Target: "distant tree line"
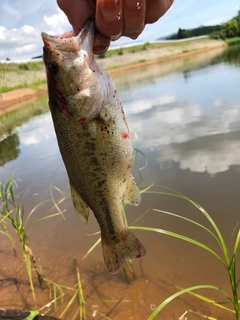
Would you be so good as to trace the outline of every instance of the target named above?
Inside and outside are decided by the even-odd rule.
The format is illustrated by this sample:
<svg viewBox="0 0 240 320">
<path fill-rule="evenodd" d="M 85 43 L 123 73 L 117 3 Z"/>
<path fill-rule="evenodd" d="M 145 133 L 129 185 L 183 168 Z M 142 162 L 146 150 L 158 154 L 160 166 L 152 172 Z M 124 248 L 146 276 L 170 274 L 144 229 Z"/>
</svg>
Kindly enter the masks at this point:
<svg viewBox="0 0 240 320">
<path fill-rule="evenodd" d="M 176 34 L 172 35 L 166 39 L 182 39 L 199 36 L 205 35 L 209 35 L 211 38 L 218 39 L 222 39 L 224 40 L 228 38 L 239 37 L 240 37 L 240 10 L 239 10 L 237 15 L 231 19 L 224 23 L 220 25 L 206 26 L 202 26 L 197 28 L 191 29 L 183 29 L 179 28 L 178 32 Z"/>
</svg>

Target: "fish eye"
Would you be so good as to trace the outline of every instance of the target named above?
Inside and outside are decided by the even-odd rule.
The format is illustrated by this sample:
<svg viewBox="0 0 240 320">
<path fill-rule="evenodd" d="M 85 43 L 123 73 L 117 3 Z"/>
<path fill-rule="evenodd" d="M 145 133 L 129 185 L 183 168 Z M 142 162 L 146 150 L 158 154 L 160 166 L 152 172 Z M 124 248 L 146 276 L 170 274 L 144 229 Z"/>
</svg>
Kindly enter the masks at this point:
<svg viewBox="0 0 240 320">
<path fill-rule="evenodd" d="M 48 61 L 47 67 L 50 72 L 55 73 L 58 71 L 58 64 L 54 61 L 50 61 L 49 63 Z"/>
</svg>

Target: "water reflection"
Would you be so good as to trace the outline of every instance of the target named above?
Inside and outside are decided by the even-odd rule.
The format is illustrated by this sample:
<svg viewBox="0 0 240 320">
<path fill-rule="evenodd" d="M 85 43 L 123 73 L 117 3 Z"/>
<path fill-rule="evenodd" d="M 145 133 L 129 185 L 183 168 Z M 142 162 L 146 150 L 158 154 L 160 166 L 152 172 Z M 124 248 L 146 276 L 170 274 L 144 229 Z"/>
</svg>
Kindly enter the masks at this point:
<svg viewBox="0 0 240 320">
<path fill-rule="evenodd" d="M 141 83 L 146 84 L 147 82 L 154 83 L 154 79 L 160 77 L 174 73 L 181 72 L 185 72 L 189 70 L 196 69 L 200 69 L 211 64 L 214 58 L 219 57 L 225 52 L 223 48 L 219 48 L 211 51 L 207 51 L 197 55 L 189 56 L 183 59 L 175 59 L 161 63 L 146 67 L 143 67 L 137 70 L 135 70 L 124 72 L 124 76 L 122 73 L 114 73 L 112 76 L 116 83 L 118 88 L 122 87 L 126 90 L 135 86 L 139 86 Z"/>
<path fill-rule="evenodd" d="M 20 152 L 20 148 L 19 147 L 20 143 L 18 135 L 15 133 L 13 134 L 8 136 L 0 142 L 0 166 L 4 166 L 6 163 L 15 159 L 19 156 Z"/>
<path fill-rule="evenodd" d="M 215 134 L 213 135 L 200 137 L 195 139 L 180 143 L 173 143 L 164 147 L 158 156 L 158 160 L 162 169 L 165 167 L 165 163 L 172 161 L 179 162 L 180 169 L 183 170 L 189 169 L 194 172 L 207 172 L 210 174 L 214 174 L 228 170 L 232 165 L 240 165 L 240 130 L 223 134 Z"/>
<path fill-rule="evenodd" d="M 130 125 L 138 135 L 139 147 L 147 156 L 150 165 L 143 171 L 144 183 L 153 182 L 170 187 L 185 194 L 205 207 L 217 223 L 227 240 L 227 244 L 231 246 L 233 229 L 239 221 L 240 141 L 240 94 L 239 90 L 240 74 L 234 63 L 214 60 L 214 55 L 219 55 L 219 50 L 200 55 L 114 76 Z M 119 275 L 113 277 L 106 274 L 100 246 L 95 249 L 86 260 L 80 261 L 98 237 L 86 237 L 98 230 L 96 221 L 91 214 L 87 227 L 82 223 L 75 213 L 69 197 L 58 205 L 64 210 L 65 220 L 60 217 L 41 222 L 28 230 L 28 235 L 32 245 L 46 271 L 48 278 L 72 286 L 69 274 L 73 267 L 73 260 L 78 262 L 84 274 L 84 289 L 88 286 L 90 296 L 97 291 L 99 299 L 107 299 L 111 296 L 118 300 L 122 297 L 130 300 L 130 307 L 122 307 L 119 318 L 148 318 L 151 303 L 157 304 L 177 289 L 172 286 L 168 292 L 166 282 L 186 287 L 196 284 L 209 283 L 225 289 L 228 283 L 222 275 L 223 271 L 210 256 L 199 249 L 172 238 L 154 233 L 136 233 L 147 248 L 147 255 L 143 260 L 133 262 L 139 279 L 127 285 Z M 24 189 L 31 184 L 31 191 L 25 199 L 25 213 L 30 212 L 34 206 L 50 197 L 49 184 L 55 184 L 63 193 L 54 190 L 61 198 L 69 194 L 68 178 L 60 156 L 50 114 L 45 112 L 28 120 L 26 115 L 0 119 L 0 135 L 8 135 L 11 143 L 6 139 L 4 148 L 0 145 L 1 151 L 0 176 L 0 182 L 17 170 L 16 175 L 22 180 L 20 188 Z M 155 208 L 176 213 L 201 222 L 204 218 L 188 204 L 177 198 L 143 194 L 141 205 L 137 207 L 127 207 L 129 223 L 137 219 L 138 224 L 169 230 L 199 239 L 214 247 L 216 243 L 210 240 L 204 231 L 188 225 L 184 221 L 163 215 L 150 209 Z M 42 205 L 34 215 L 34 220 L 47 214 L 53 207 L 52 203 L 48 206 Z M 180 308 L 189 309 L 189 296 L 186 302 L 181 301 L 181 306 L 174 309 L 176 314 L 172 316 L 171 309 L 166 317 L 178 318 Z M 16 270 L 14 262 L 5 258 L 0 260 L 0 271 L 3 270 L 1 264 L 8 262 L 14 277 Z M 36 110 L 47 110 L 47 99 L 45 97 L 35 105 Z M 5 305 L 12 305 L 11 291 L 6 297 Z M 139 165 L 143 159 L 138 155 Z M 146 300 L 147 307 L 141 303 Z M 193 308 L 198 307 L 194 301 Z M 8 155 L 8 148 L 12 149 Z M 160 284 L 161 290 L 157 288 Z"/>
<path fill-rule="evenodd" d="M 223 52 L 223 54 L 219 55 L 212 60 L 212 64 L 217 64 L 221 62 L 225 62 L 225 63 L 234 65 L 235 67 L 239 67 L 240 65 L 240 54 L 239 45 L 235 45 L 231 47 Z"/>
<path fill-rule="evenodd" d="M 0 141 L 4 135 L 6 135 L 10 134 L 14 131 L 16 127 L 19 127 L 25 123 L 29 122 L 33 117 L 38 116 L 47 112 L 48 112 L 47 96 L 43 96 L 38 98 L 33 102 L 26 105 L 1 116 L 0 117 Z"/>
<path fill-rule="evenodd" d="M 156 155 L 161 168 L 166 161 L 179 161 L 181 170 L 188 168 L 192 171 L 201 172 L 206 171 L 213 174 L 227 170 L 232 165 L 240 165 L 239 155 L 240 145 L 240 93 L 236 84 L 240 82 L 240 76 L 238 70 L 229 68 L 227 64 L 212 64 L 213 58 L 203 67 L 198 64 L 189 71 L 188 67 L 171 75 L 153 78 L 149 81 L 136 84 L 130 76 L 126 84 L 119 86 L 127 115 L 131 125 L 138 134 L 141 148 L 147 153 L 151 150 L 158 150 L 160 155 Z M 230 56 L 238 59 L 239 55 L 236 55 L 235 48 L 230 48 L 225 52 L 235 52 Z"/>
<path fill-rule="evenodd" d="M 154 101 L 138 101 L 130 103 L 129 114 L 133 128 L 137 131 L 142 149 L 149 149 L 158 148 L 161 152 L 161 158 L 164 162 L 168 159 L 176 160 L 177 159 L 182 160 L 183 153 L 186 159 L 189 155 L 189 161 L 193 156 L 201 162 L 201 167 L 210 169 L 208 162 L 213 160 L 214 173 L 225 170 L 232 164 L 240 164 L 240 130 L 240 104 L 222 105 L 221 101 L 212 101 L 212 106 L 207 109 L 201 104 L 193 104 L 174 101 L 174 96 L 164 96 Z M 189 165 L 190 170 L 199 171 L 199 169 Z M 225 166 L 219 164 L 224 157 Z M 137 109 L 143 110 L 137 113 Z M 226 161 L 229 165 L 226 168 Z M 215 155 L 213 159 L 211 155 Z"/>
</svg>

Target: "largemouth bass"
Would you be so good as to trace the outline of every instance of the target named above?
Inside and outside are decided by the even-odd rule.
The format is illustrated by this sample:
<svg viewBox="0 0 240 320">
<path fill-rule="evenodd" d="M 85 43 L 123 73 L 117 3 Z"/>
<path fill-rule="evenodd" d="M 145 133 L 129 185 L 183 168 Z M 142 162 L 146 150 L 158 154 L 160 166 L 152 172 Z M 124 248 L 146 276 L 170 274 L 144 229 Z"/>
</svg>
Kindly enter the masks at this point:
<svg viewBox="0 0 240 320">
<path fill-rule="evenodd" d="M 120 100 L 114 84 L 107 72 L 95 61 L 93 54 L 93 44 L 95 28 L 93 21 L 88 21 L 77 37 L 72 32 L 66 33 L 61 36 L 52 36 L 42 33 L 42 38 L 44 42 L 44 61 L 46 68 L 50 109 L 60 150 L 69 178 L 72 200 L 77 214 L 87 223 L 89 214 L 92 210 L 97 220 L 101 231 L 102 248 L 104 259 L 109 273 L 115 274 L 123 267 L 125 260 L 139 258 L 145 255 L 145 249 L 139 240 L 127 228 L 123 220 L 122 209 L 123 202 L 138 205 L 141 199 L 139 190 L 131 174 L 131 170 L 134 162 L 134 151 L 128 126 Z"/>
</svg>

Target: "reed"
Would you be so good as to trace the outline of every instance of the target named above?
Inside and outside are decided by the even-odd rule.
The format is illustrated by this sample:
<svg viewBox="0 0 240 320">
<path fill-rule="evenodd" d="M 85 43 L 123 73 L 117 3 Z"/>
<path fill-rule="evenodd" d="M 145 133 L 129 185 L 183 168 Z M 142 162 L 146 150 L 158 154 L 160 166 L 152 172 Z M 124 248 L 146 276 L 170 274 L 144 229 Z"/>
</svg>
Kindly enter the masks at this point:
<svg viewBox="0 0 240 320">
<path fill-rule="evenodd" d="M 34 303 L 37 309 L 31 312 L 27 320 L 31 320 L 44 309 L 46 313 L 53 309 L 56 314 L 60 301 L 61 311 L 60 318 L 66 318 L 70 310 L 75 312 L 73 319 L 87 320 L 89 310 L 94 313 L 106 319 L 110 319 L 109 314 L 122 302 L 130 302 L 122 299 L 118 301 L 110 300 L 106 302 L 114 302 L 114 307 L 105 315 L 97 310 L 95 310 L 88 304 L 87 299 L 94 299 L 85 294 L 81 279 L 80 269 L 75 260 L 75 275 L 78 282 L 72 287 L 59 284 L 43 277 L 41 266 L 37 265 L 29 243 L 26 231 L 34 224 L 46 219 L 54 217 L 62 213 L 58 206 L 67 198 L 63 197 L 60 201 L 56 201 L 53 197 L 53 188 L 60 191 L 50 183 L 50 198 L 58 212 L 36 220 L 30 223 L 30 219 L 34 213 L 41 205 L 50 200 L 45 200 L 37 205 L 26 215 L 24 212 L 24 198 L 27 193 L 27 190 L 18 196 L 14 190 L 17 186 L 16 182 L 13 178 L 4 183 L 0 183 L 0 224 L 2 227 L 1 233 L 8 237 L 13 247 L 14 253 L 17 254 L 19 250 L 18 246 L 8 226 L 10 223 L 17 235 L 21 245 L 20 252 L 24 259 Z M 229 294 L 218 286 L 207 284 L 201 284 L 187 288 L 181 288 L 176 285 L 177 292 L 172 295 L 158 305 L 148 318 L 148 320 L 152 320 L 158 316 L 162 309 L 175 299 L 184 294 L 189 294 L 204 302 L 225 310 L 230 315 L 235 315 L 236 320 L 240 320 L 240 312 L 238 292 L 240 281 L 237 274 L 237 258 L 240 248 L 240 229 L 238 224 L 234 229 L 235 241 L 234 247 L 231 253 L 223 236 L 219 228 L 208 212 L 199 204 L 180 193 L 170 188 L 152 184 L 153 185 L 141 186 L 141 194 L 154 194 L 157 196 L 165 196 L 176 197 L 184 200 L 191 204 L 193 208 L 196 208 L 198 213 L 204 217 L 206 223 L 202 224 L 192 219 L 170 212 L 157 209 L 152 209 L 161 214 L 172 216 L 176 219 L 180 219 L 201 229 L 212 237 L 218 245 L 218 251 L 201 241 L 167 230 L 145 226 L 141 226 L 137 225 L 138 221 L 147 214 L 149 210 L 145 212 L 129 226 L 125 209 L 126 205 L 124 204 L 122 210 L 124 220 L 129 229 L 140 230 L 146 232 L 153 232 L 170 236 L 199 247 L 213 255 L 217 263 L 221 263 L 225 268 L 231 290 L 231 294 Z M 34 286 L 32 269 L 36 272 L 39 283 L 42 286 L 46 285 L 49 293 L 50 302 L 40 308 L 37 307 L 37 301 Z M 220 303 L 194 292 L 202 289 L 214 290 L 219 292 L 223 295 L 224 301 Z M 138 149 L 137 136 L 136 139 L 136 160 L 140 154 L 144 160 L 144 164 L 141 168 L 137 162 L 134 164 L 142 181 L 142 176 L 141 171 L 147 166 L 147 159 L 143 152 Z M 123 272 L 129 282 L 137 277 L 131 260 L 126 266 Z M 86 253 L 82 259 L 83 260 L 87 258 L 101 242 L 100 236 L 99 238 Z M 188 313 L 195 313 L 202 317 L 214 320 L 215 318 L 208 315 L 204 315 L 199 312 L 189 310 Z M 65 298 L 70 291 L 70 297 L 66 302 Z M 186 312 L 179 319 L 184 320 Z M 105 304 L 106 300 L 97 300 Z M 130 270 L 131 277 L 128 276 Z"/>
<path fill-rule="evenodd" d="M 76 261 L 74 261 L 76 279 L 77 283 L 72 287 L 57 283 L 44 277 L 41 266 L 36 263 L 35 257 L 30 246 L 27 234 L 28 229 L 33 225 L 47 219 L 55 217 L 64 214 L 58 206 L 69 196 L 63 197 L 57 201 L 53 198 L 53 188 L 61 193 L 61 191 L 50 182 L 50 198 L 37 204 L 27 215 L 24 210 L 24 199 L 29 190 L 26 190 L 19 195 L 15 189 L 19 189 L 17 183 L 12 177 L 6 183 L 0 182 L 0 225 L 2 229 L 0 233 L 8 237 L 12 245 L 15 256 L 21 254 L 25 263 L 27 273 L 31 292 L 32 294 L 34 310 L 30 311 L 29 316 L 24 320 L 33 320 L 40 314 L 46 314 L 50 311 L 62 318 L 69 318 L 69 311 L 73 312 L 76 308 L 75 314 L 71 320 L 77 319 L 82 320 L 87 320 L 87 310 L 94 314 L 106 319 L 111 320 L 109 315 L 116 307 L 119 303 L 128 301 L 121 299 L 121 301 L 95 299 L 89 296 L 87 298 L 104 304 L 113 302 L 114 306 L 107 315 L 104 314 L 90 306 L 86 301 L 79 268 Z M 42 307 L 38 307 L 38 301 L 35 290 L 36 285 L 34 281 L 33 271 L 36 273 L 39 285 L 48 293 L 49 302 Z M 57 209 L 57 213 L 47 215 L 41 218 L 34 220 L 31 219 L 35 212 L 39 208 L 48 201 L 53 203 L 53 207 Z M 12 235 L 12 229 L 16 232 L 17 238 Z"/>
<path fill-rule="evenodd" d="M 36 260 L 29 243 L 29 240 L 26 231 L 29 226 L 30 226 L 29 221 L 30 218 L 39 207 L 50 200 L 43 201 L 38 204 L 30 211 L 26 217 L 25 216 L 24 206 L 23 202 L 24 198 L 28 192 L 28 190 L 26 190 L 21 194 L 17 197 L 14 191 L 14 186 L 17 187 L 16 181 L 12 178 L 5 183 L 3 182 L 0 183 L 0 226 L 4 229 L 0 231 L 3 235 L 7 236 L 11 243 L 13 248 L 14 254 L 20 253 L 24 260 L 32 294 L 33 302 L 34 300 L 35 307 L 37 307 L 37 303 L 33 279 L 32 269 L 35 271 L 40 285 L 43 289 L 46 285 L 42 272 L 41 266 L 36 263 Z M 31 225 L 44 220 L 54 217 L 60 213 L 56 213 L 54 214 L 48 215 L 31 223 Z M 16 242 L 14 238 L 11 234 L 11 231 L 9 227 L 9 223 L 11 225 L 16 234 L 19 241 L 20 245 Z"/>
<path fill-rule="evenodd" d="M 149 317 L 148 320 L 152 320 L 160 313 L 163 308 L 176 298 L 186 293 L 193 295 L 197 298 L 207 303 L 209 303 L 223 309 L 231 314 L 235 314 L 236 320 L 240 320 L 240 306 L 239 308 L 240 301 L 238 295 L 238 288 L 240 283 L 240 279 L 237 278 L 237 256 L 240 249 L 240 229 L 237 225 L 235 229 L 236 236 L 234 248 L 231 256 L 227 247 L 226 241 L 223 236 L 217 225 L 206 210 L 199 204 L 180 193 L 172 189 L 163 186 L 153 185 L 146 186 L 142 188 L 141 193 L 145 194 L 150 193 L 158 196 L 162 195 L 167 196 L 177 197 L 189 202 L 193 207 L 197 208 L 200 214 L 204 215 L 206 222 L 210 223 L 211 228 L 209 228 L 204 225 L 180 215 L 157 209 L 152 209 L 157 212 L 173 216 L 177 219 L 181 219 L 202 229 L 213 237 L 218 244 L 221 253 L 220 254 L 203 242 L 167 230 L 156 228 L 136 225 L 128 226 L 127 217 L 125 210 L 125 205 L 123 205 L 123 215 L 125 222 L 129 229 L 160 233 L 188 242 L 201 248 L 211 253 L 216 259 L 216 264 L 218 262 L 224 265 L 231 289 L 232 294 L 231 296 L 219 287 L 208 284 L 200 284 L 200 285 L 187 288 L 180 288 L 175 286 L 180 290 L 161 303 L 159 305 Z M 218 303 L 202 295 L 194 293 L 194 290 L 204 289 L 215 290 L 221 293 L 226 300 L 222 303 Z M 81 260 L 84 260 L 97 246 L 101 241 L 100 237 L 92 246 Z M 136 276 L 131 260 L 127 266 L 133 274 L 133 280 Z M 129 281 L 125 267 L 123 271 L 128 281 Z M 135 223 L 144 215 L 149 211 L 146 211 L 143 215 L 134 222 Z M 163 191 L 152 190 L 154 187 Z M 232 305 L 232 308 L 226 307 L 227 304 Z M 199 315 L 206 318 L 206 316 L 201 314 L 197 313 Z M 207 316 L 210 320 L 215 318 Z M 222 252 L 224 258 L 220 257 Z M 195 311 L 189 311 L 189 313 L 194 312 Z"/>
<path fill-rule="evenodd" d="M 178 197 L 190 203 L 193 207 L 197 208 L 199 213 L 205 217 L 206 222 L 210 223 L 211 228 L 209 228 L 204 225 L 199 223 L 194 220 L 166 211 L 155 209 L 154 210 L 161 213 L 173 216 L 177 219 L 181 219 L 202 229 L 213 237 L 220 249 L 220 253 L 210 247 L 204 243 L 177 233 L 162 229 L 150 227 L 134 226 L 129 226 L 129 229 L 141 230 L 143 231 L 161 233 L 188 242 L 201 248 L 211 253 L 216 258 L 216 262 L 222 263 L 225 268 L 227 277 L 228 277 L 232 295 L 229 294 L 219 287 L 209 284 L 196 286 L 183 289 L 174 294 L 160 304 L 149 317 L 148 320 L 154 319 L 166 305 L 170 303 L 172 300 L 181 295 L 187 293 L 193 294 L 194 291 L 200 289 L 207 289 L 216 290 L 220 292 L 226 300 L 223 304 L 228 304 L 232 305 L 232 308 L 228 308 L 221 304 L 211 300 L 206 297 L 200 295 L 194 294 L 198 298 L 208 303 L 210 303 L 220 308 L 224 308 L 228 313 L 234 313 L 237 320 L 240 320 L 240 301 L 238 295 L 238 288 L 240 283 L 240 279 L 237 278 L 237 256 L 240 249 L 240 230 L 239 226 L 234 227 L 236 235 L 234 248 L 230 255 L 227 246 L 226 241 L 217 225 L 208 212 L 199 204 L 173 189 L 162 186 L 154 186 L 164 191 L 159 191 L 145 190 L 145 193 L 153 193 L 157 195 L 164 195 Z"/>
</svg>

